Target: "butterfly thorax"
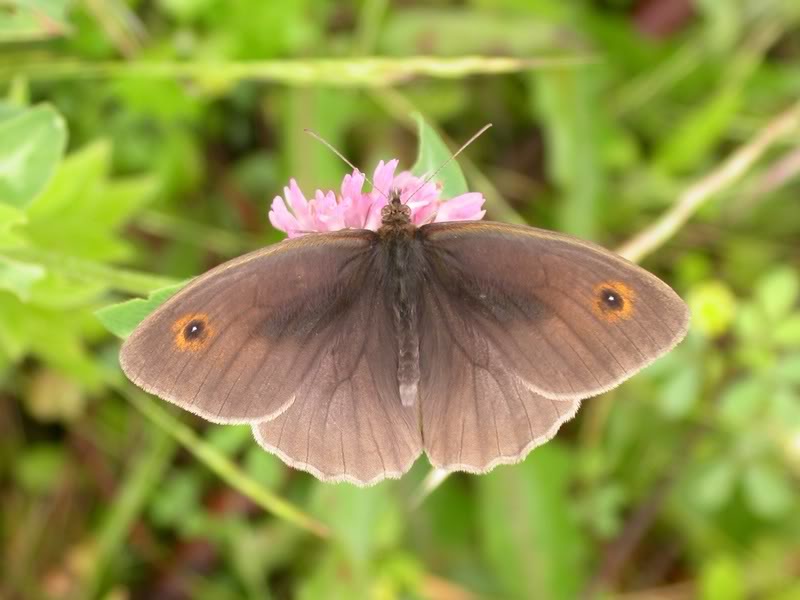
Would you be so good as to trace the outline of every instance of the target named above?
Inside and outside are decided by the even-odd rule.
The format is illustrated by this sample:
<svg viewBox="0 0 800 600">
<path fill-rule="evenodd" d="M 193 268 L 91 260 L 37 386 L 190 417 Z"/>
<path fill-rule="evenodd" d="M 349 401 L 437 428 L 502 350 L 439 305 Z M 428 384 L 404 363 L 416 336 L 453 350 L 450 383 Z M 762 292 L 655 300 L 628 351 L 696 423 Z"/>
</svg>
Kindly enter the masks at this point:
<svg viewBox="0 0 800 600">
<path fill-rule="evenodd" d="M 392 189 L 389 194 L 389 202 L 382 208 L 381 213 L 382 221 L 378 233 L 382 239 L 393 238 L 411 238 L 416 227 L 411 223 L 411 209 L 407 205 L 402 203 L 399 189 Z"/>
</svg>

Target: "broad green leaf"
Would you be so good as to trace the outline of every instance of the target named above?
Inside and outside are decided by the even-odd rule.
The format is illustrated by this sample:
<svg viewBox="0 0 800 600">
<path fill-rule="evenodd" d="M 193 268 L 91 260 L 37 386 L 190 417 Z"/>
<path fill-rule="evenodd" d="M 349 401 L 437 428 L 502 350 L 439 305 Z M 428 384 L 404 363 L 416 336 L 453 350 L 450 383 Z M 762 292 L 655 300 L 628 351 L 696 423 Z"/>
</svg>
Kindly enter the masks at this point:
<svg viewBox="0 0 800 600">
<path fill-rule="evenodd" d="M 535 450 L 523 463 L 513 466 L 499 467 L 490 473 L 475 479 L 480 505 L 480 520 L 481 546 L 492 571 L 505 592 L 501 597 L 516 598 L 573 599 L 584 585 L 587 573 L 584 561 L 584 537 L 579 530 L 571 508 L 569 489 L 572 467 L 570 457 L 564 450 L 552 442 Z"/>
<path fill-rule="evenodd" d="M 96 141 L 70 153 L 59 166 L 58 170 L 46 190 L 28 212 L 31 221 L 40 222 L 61 218 L 69 214 L 70 210 L 79 208 L 86 199 L 97 192 L 110 169 L 112 147 L 106 140 Z"/>
<path fill-rule="evenodd" d="M 19 231 L 36 247 L 86 259 L 110 261 L 124 260 L 131 255 L 129 243 L 116 232 L 134 213 L 153 198 L 156 189 L 155 180 L 148 177 L 110 178 L 111 147 L 106 142 L 95 142 L 70 155 L 64 160 L 50 184 L 28 211 L 29 222 Z"/>
<path fill-rule="evenodd" d="M 418 157 L 411 169 L 412 173 L 419 177 L 426 177 L 432 175 L 436 170 L 444 165 L 434 179 L 442 183 L 442 197 L 447 199 L 469 192 L 465 177 L 455 160 L 450 160 L 453 154 L 432 127 L 426 123 L 421 115 L 415 114 L 418 126 Z"/>
<path fill-rule="evenodd" d="M 134 299 L 108 306 L 96 311 L 95 315 L 105 328 L 115 335 L 124 339 L 152 312 L 159 306 L 184 286 L 186 281 L 178 284 L 161 288 L 150 293 L 147 299 Z"/>
<path fill-rule="evenodd" d="M 31 289 L 34 283 L 42 279 L 45 275 L 45 270 L 41 266 L 13 260 L 0 255 L 0 288 L 12 292 L 21 300 L 26 301 L 30 299 L 31 293 Z"/>
<path fill-rule="evenodd" d="M 28 206 L 44 188 L 54 171 L 63 153 L 66 141 L 66 126 L 62 117 L 51 107 L 43 105 L 19 113 L 0 122 L 0 202 L 20 208 Z"/>
<path fill-rule="evenodd" d="M 0 291 L 0 354 L 4 354 L 13 362 L 18 362 L 28 355 L 34 356 L 53 368 L 76 379 L 90 390 L 96 389 L 103 380 L 102 365 L 88 353 L 85 339 L 95 336 L 98 331 L 102 331 L 94 318 L 83 310 L 53 310 L 22 302 L 12 294 Z"/>
</svg>

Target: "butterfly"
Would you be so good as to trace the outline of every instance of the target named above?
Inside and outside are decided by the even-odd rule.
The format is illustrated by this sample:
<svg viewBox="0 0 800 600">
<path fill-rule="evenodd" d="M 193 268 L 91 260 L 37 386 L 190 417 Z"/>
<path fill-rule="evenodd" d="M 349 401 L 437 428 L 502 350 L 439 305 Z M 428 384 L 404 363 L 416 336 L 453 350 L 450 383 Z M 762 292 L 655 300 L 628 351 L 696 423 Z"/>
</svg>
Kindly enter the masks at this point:
<svg viewBox="0 0 800 600">
<path fill-rule="evenodd" d="M 289 465 L 326 480 L 368 485 L 404 474 L 424 451 L 432 465 L 445 470 L 484 473 L 499 464 L 517 462 L 535 447 L 549 440 L 578 410 L 581 400 L 612 389 L 674 347 L 686 335 L 689 319 L 688 307 L 668 285 L 638 266 L 590 242 L 547 230 L 485 221 L 412 224 L 409 209 L 394 189 L 382 210 L 379 230 L 353 229 L 296 237 L 234 259 L 195 279 L 142 322 L 121 347 L 120 361 L 125 374 L 139 387 L 215 423 L 251 424 L 257 443 Z"/>
</svg>

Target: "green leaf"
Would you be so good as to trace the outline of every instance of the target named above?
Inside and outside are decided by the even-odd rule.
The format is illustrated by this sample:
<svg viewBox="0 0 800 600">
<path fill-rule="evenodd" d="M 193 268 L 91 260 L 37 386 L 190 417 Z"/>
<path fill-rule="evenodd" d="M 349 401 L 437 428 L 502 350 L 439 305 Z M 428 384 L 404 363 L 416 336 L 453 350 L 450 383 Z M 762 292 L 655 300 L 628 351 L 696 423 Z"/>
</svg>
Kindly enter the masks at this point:
<svg viewBox="0 0 800 600">
<path fill-rule="evenodd" d="M 21 230 L 31 243 L 39 248 L 87 259 L 108 261 L 126 259 L 131 255 L 129 243 L 116 232 L 133 214 L 154 197 L 155 181 L 148 177 L 111 178 L 111 145 L 101 141 L 89 145 L 71 154 L 63 161 L 49 186 L 28 211 L 29 222 Z"/>
<path fill-rule="evenodd" d="M 25 304 L 12 294 L 0 291 L 0 355 L 5 355 L 13 362 L 19 362 L 29 353 L 60 372 L 71 376 L 85 385 L 90 391 L 99 387 L 102 377 L 102 365 L 89 354 L 84 339 L 100 330 L 95 319 L 82 310 L 52 310 L 29 303 Z"/>
<path fill-rule="evenodd" d="M 755 294 L 760 305 L 768 316 L 772 319 L 777 320 L 787 315 L 797 301 L 800 290 L 800 280 L 795 270 L 791 267 L 786 266 L 771 271 L 758 281 Z"/>
<path fill-rule="evenodd" d="M 0 122 L 0 203 L 5 203 L 20 208 L 28 206 L 45 187 L 63 154 L 66 142 L 66 126 L 64 120 L 51 106 L 42 105 L 19 113 Z"/>
<path fill-rule="evenodd" d="M 745 495 L 752 510 L 761 517 L 773 519 L 778 518 L 786 514 L 792 506 L 793 500 L 793 485 L 790 481 L 785 471 L 766 461 L 759 461 L 748 466 L 744 472 L 743 483 Z"/>
<path fill-rule="evenodd" d="M 569 454 L 553 443 L 537 448 L 521 465 L 499 467 L 490 473 L 474 480 L 479 496 L 481 545 L 492 571 L 505 592 L 502 597 L 568 599 L 577 597 L 586 577 L 583 546 L 585 538 L 578 529 L 571 507 L 569 490 L 572 467 Z"/>
<path fill-rule="evenodd" d="M 0 288 L 14 293 L 20 300 L 25 301 L 29 300 L 31 295 L 31 289 L 34 283 L 42 279 L 45 275 L 45 269 L 38 265 L 16 261 L 0 255 Z"/>
<path fill-rule="evenodd" d="M 187 282 L 176 284 L 155 290 L 148 295 L 147 299 L 134 299 L 108 306 L 96 311 L 95 315 L 105 328 L 115 335 L 124 339 L 151 313 L 159 306 L 183 287 Z"/>
<path fill-rule="evenodd" d="M 432 175 L 436 170 L 445 165 L 434 178 L 442 184 L 442 197 L 447 199 L 469 192 L 465 177 L 455 160 L 450 160 L 453 154 L 432 127 L 428 125 L 420 114 L 414 115 L 418 125 L 418 157 L 411 169 L 412 173 L 419 177 L 426 177 Z"/>
</svg>

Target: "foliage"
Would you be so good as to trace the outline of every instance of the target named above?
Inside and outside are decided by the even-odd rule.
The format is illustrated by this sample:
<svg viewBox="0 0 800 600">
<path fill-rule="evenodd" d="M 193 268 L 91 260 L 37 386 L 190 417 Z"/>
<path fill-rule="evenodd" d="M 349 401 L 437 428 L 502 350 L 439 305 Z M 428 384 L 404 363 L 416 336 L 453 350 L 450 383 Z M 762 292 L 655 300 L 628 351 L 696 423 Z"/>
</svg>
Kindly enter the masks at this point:
<svg viewBox="0 0 800 600">
<path fill-rule="evenodd" d="M 116 366 L 119 340 L 184 281 L 227 258 L 281 239 L 267 224 L 268 203 L 291 176 L 307 188 L 332 186 L 348 168 L 302 130 L 312 128 L 364 169 L 393 156 L 417 173 L 430 172 L 486 122 L 495 124 L 439 174 L 449 194 L 469 186 L 486 194 L 489 217 L 563 230 L 615 247 L 658 219 L 689 186 L 753 140 L 800 93 L 800 9 L 790 0 L 697 1 L 693 10 L 664 19 L 666 0 L 604 2 L 543 0 L 441 2 L 201 0 L 0 1 L 0 422 L 0 597 L 354 598 L 572 598 L 597 594 L 782 600 L 800 596 L 800 268 L 800 164 L 796 133 L 773 142 L 739 180 L 708 200 L 644 265 L 669 282 L 691 304 L 691 334 L 675 351 L 613 392 L 585 402 L 577 418 L 519 465 L 499 467 L 487 476 L 452 475 L 419 504 L 414 501 L 430 468 L 421 460 L 404 479 L 367 489 L 323 484 L 288 468 L 253 444 L 248 427 L 210 426 L 131 389 Z"/>
</svg>

